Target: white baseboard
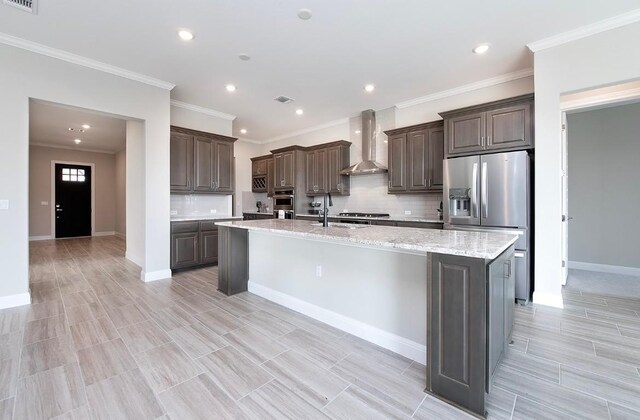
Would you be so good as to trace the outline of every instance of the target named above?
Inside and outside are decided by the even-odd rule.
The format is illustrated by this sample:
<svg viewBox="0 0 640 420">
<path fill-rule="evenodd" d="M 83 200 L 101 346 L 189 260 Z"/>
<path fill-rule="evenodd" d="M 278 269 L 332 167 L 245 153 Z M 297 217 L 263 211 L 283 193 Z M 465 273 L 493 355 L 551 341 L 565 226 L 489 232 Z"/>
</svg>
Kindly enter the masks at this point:
<svg viewBox="0 0 640 420">
<path fill-rule="evenodd" d="M 163 279 L 167 279 L 172 277 L 172 273 L 170 269 L 164 269 L 166 270 L 161 270 L 149 272 L 141 271 L 141 279 L 145 282 L 150 282 Z"/>
<path fill-rule="evenodd" d="M 554 307 L 559 308 L 563 308 L 563 301 L 561 293 L 557 295 L 553 294 L 545 293 L 534 291 L 533 296 L 533 303 L 541 305 Z"/>
<path fill-rule="evenodd" d="M 95 237 L 102 236 L 112 236 L 116 234 L 116 232 L 114 231 L 105 231 L 103 232 L 96 232 L 91 235 Z"/>
<path fill-rule="evenodd" d="M 142 267 L 144 260 L 141 258 L 139 258 L 131 253 L 127 251 L 125 251 L 125 258 L 130 261 L 139 266 L 140 267 Z"/>
<path fill-rule="evenodd" d="M 20 306 L 27 305 L 31 303 L 30 294 L 29 292 L 25 293 L 0 297 L 0 309 L 4 309 L 9 308 Z"/>
<path fill-rule="evenodd" d="M 115 236 L 117 236 L 118 237 L 126 240 L 126 234 L 118 232 L 115 232 Z"/>
<path fill-rule="evenodd" d="M 248 288 L 250 292 L 334 327 L 399 354 L 422 364 L 426 364 L 426 346 L 354 319 L 307 302 L 259 284 L 249 281 Z"/>
<path fill-rule="evenodd" d="M 50 235 L 44 235 L 42 236 L 33 236 L 29 237 L 29 241 L 33 241 L 50 240 L 54 238 Z"/>
<path fill-rule="evenodd" d="M 635 276 L 640 276 L 640 268 L 610 265 L 581 262 L 573 261 L 568 261 L 568 268 L 573 269 L 577 269 L 590 271 L 601 272 L 616 274 Z"/>
</svg>

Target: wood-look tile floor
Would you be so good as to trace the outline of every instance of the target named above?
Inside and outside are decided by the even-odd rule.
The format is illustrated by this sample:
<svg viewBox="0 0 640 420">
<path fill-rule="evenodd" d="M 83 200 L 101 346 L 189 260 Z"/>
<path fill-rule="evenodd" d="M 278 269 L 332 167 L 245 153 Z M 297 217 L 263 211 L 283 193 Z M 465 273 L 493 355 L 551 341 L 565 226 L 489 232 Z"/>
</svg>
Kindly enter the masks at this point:
<svg viewBox="0 0 640 420">
<path fill-rule="evenodd" d="M 139 279 L 139 268 L 124 259 L 124 242 L 114 236 L 89 239 L 31 242 L 30 255 L 31 305 L 0 311 L 0 419 L 85 418 L 175 419 L 256 418 L 408 419 L 462 419 L 471 417 L 423 393 L 424 366 L 246 292 L 229 298 L 216 291 L 217 271 L 215 267 L 179 273 L 173 279 L 144 284 Z M 640 418 L 640 299 L 565 291 L 563 311 L 534 305 L 517 307 L 513 343 L 497 371 L 492 392 L 488 398 L 488 417 L 498 419 L 580 418 L 615 419 Z"/>
</svg>

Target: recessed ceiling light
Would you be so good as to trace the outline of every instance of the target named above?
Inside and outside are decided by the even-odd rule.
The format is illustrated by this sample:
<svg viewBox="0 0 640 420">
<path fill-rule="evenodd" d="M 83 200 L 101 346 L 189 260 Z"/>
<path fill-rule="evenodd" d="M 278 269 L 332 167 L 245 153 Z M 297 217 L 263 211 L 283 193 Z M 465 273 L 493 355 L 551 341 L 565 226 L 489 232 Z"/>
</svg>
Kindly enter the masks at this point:
<svg viewBox="0 0 640 420">
<path fill-rule="evenodd" d="M 232 92 L 236 91 L 236 86 L 232 84 L 227 84 L 225 87 L 228 92 Z"/>
<path fill-rule="evenodd" d="M 74 128 L 70 127 L 67 129 L 70 131 L 74 131 Z"/>
<path fill-rule="evenodd" d="M 304 113 L 303 109 L 298 109 L 295 111 L 297 115 L 303 115 Z"/>
<path fill-rule="evenodd" d="M 304 8 L 302 9 L 300 9 L 297 14 L 300 19 L 305 20 L 309 20 L 312 16 L 312 11 L 308 9 Z"/>
<path fill-rule="evenodd" d="M 355 134 L 360 134 L 361 132 L 361 130 L 355 130 Z"/>
<path fill-rule="evenodd" d="M 78 131 L 82 133 L 86 132 L 85 131 L 84 129 L 79 129 Z"/>
<path fill-rule="evenodd" d="M 92 127 L 88 124 L 83 124 L 81 127 L 86 130 L 90 129 Z"/>
<path fill-rule="evenodd" d="M 243 128 L 243 129 L 240 130 L 241 134 L 246 134 L 247 132 L 247 130 Z"/>
<path fill-rule="evenodd" d="M 74 140 L 75 144 L 79 144 L 83 141 L 80 139 L 76 139 Z"/>
<path fill-rule="evenodd" d="M 248 61 L 252 58 L 247 54 L 243 53 L 241 54 L 239 54 L 238 58 L 243 61 Z"/>
<path fill-rule="evenodd" d="M 486 53 L 489 49 L 489 45 L 487 44 L 482 44 L 473 49 L 473 52 L 477 54 L 482 54 Z"/>
<path fill-rule="evenodd" d="M 365 91 L 370 93 L 374 91 L 375 89 L 375 85 L 371 84 L 368 84 L 364 86 L 364 89 Z"/>
<path fill-rule="evenodd" d="M 186 41 L 190 41 L 194 39 L 194 37 L 193 33 L 188 30 L 179 30 L 178 33 L 179 37 L 183 40 Z"/>
</svg>

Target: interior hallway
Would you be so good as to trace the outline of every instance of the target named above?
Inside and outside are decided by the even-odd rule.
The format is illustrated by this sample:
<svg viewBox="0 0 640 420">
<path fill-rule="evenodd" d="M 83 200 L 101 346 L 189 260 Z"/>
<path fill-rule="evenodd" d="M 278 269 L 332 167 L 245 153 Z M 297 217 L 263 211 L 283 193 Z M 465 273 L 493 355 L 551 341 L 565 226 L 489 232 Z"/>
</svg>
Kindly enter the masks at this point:
<svg viewBox="0 0 640 420">
<path fill-rule="evenodd" d="M 370 344 L 341 331 L 247 293 L 228 298 L 216 290 L 217 268 L 209 268 L 177 274 L 173 280 L 141 283 L 138 268 L 124 259 L 124 241 L 115 237 L 30 242 L 32 305 L 0 311 L 0 419 L 33 419 L 57 417 L 80 418 L 182 419 L 197 418 L 472 418 L 424 394 L 424 366 Z M 640 299 L 594 295 L 578 290 L 566 290 L 564 311 L 532 305 L 517 308 L 513 345 L 498 370 L 488 405 L 489 418 L 640 418 Z"/>
</svg>

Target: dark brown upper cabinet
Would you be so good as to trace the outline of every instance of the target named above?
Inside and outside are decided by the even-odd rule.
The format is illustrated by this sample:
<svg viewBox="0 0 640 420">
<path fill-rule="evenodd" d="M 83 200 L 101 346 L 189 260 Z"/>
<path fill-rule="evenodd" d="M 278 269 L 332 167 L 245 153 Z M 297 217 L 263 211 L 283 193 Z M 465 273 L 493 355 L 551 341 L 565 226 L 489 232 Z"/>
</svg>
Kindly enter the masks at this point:
<svg viewBox="0 0 640 420">
<path fill-rule="evenodd" d="M 388 189 L 389 193 L 425 193 L 442 191 L 442 174 L 444 154 L 444 132 L 442 120 L 434 122 L 390 130 L 385 132 L 388 136 L 388 170 L 389 182 Z"/>
<path fill-rule="evenodd" d="M 252 192 L 262 193 L 266 192 L 268 193 L 273 191 L 273 155 L 266 155 L 257 157 L 251 158 L 252 164 Z"/>
<path fill-rule="evenodd" d="M 275 179 L 275 175 L 274 173 L 275 169 L 274 166 L 275 162 L 272 156 L 271 158 L 267 160 L 267 194 L 268 196 L 272 196 L 274 192 Z"/>
<path fill-rule="evenodd" d="M 339 174 L 342 170 L 349 166 L 350 154 L 350 147 L 351 143 L 346 141 L 338 141 L 334 142 L 316 145 L 308 148 L 305 156 L 306 172 L 306 194 L 311 196 L 319 194 L 325 194 L 329 192 L 336 195 L 348 195 L 350 192 L 350 180 L 348 176 Z"/>
<path fill-rule="evenodd" d="M 294 189 L 295 187 L 296 170 L 295 159 L 296 161 L 295 151 L 287 151 L 274 154 L 275 180 L 275 189 Z"/>
<path fill-rule="evenodd" d="M 188 193 L 202 193 L 229 194 L 233 193 L 234 147 L 235 138 L 172 126 L 171 131 L 171 162 L 170 166 L 171 192 Z"/>
<path fill-rule="evenodd" d="M 170 136 L 170 186 L 172 191 L 191 191 L 193 187 L 192 185 L 193 177 L 193 136 L 185 134 L 177 133 L 172 132 Z"/>
<path fill-rule="evenodd" d="M 446 157 L 453 156 L 483 153 L 488 153 L 499 150 L 513 150 L 533 148 L 534 144 L 533 116 L 534 106 L 534 94 L 530 94 L 517 97 L 452 111 L 440 113 L 445 122 Z"/>
</svg>

